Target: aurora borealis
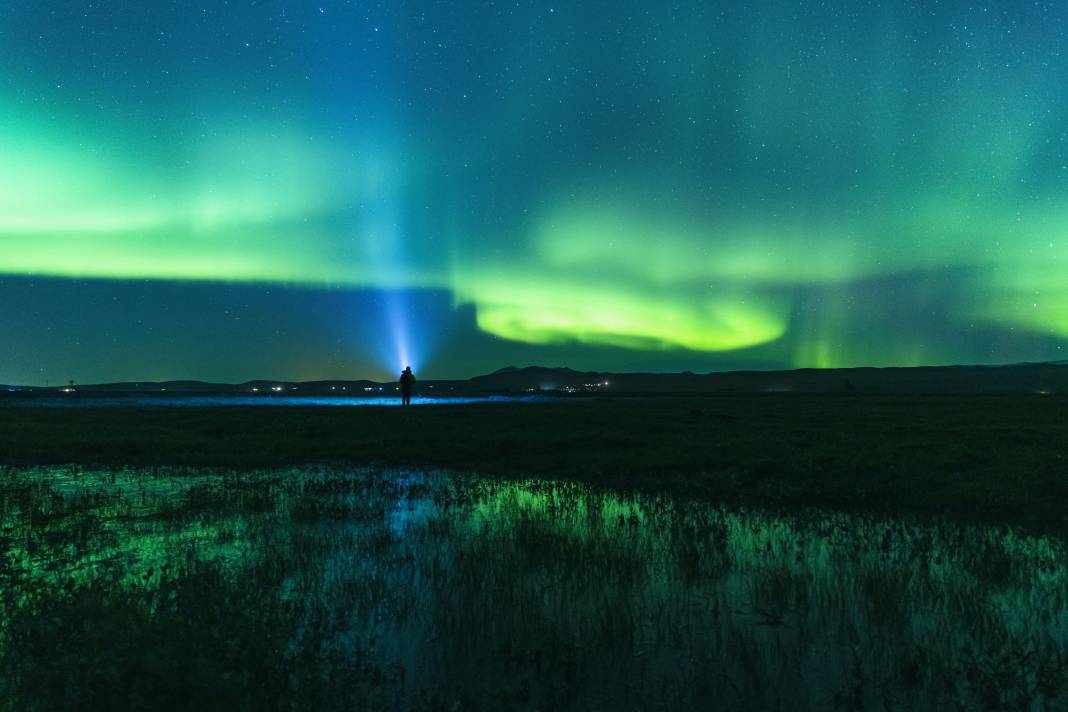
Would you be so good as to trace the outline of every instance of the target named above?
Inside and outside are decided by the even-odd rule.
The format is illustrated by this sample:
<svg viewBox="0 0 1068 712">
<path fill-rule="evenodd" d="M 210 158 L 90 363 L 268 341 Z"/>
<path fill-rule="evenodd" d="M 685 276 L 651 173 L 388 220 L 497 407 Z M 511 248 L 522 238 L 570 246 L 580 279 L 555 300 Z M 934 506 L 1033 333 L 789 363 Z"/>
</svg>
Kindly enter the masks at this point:
<svg viewBox="0 0 1068 712">
<path fill-rule="evenodd" d="M 449 378 L 512 364 L 655 370 L 905 365 L 1060 360 L 1068 329 L 1068 9 L 1053 3 L 698 2 L 469 3 L 379 2 L 80 3 L 14 0 L 0 9 L 0 383 L 155 378 L 309 378 L 385 376 L 408 347 L 415 367 Z"/>
</svg>

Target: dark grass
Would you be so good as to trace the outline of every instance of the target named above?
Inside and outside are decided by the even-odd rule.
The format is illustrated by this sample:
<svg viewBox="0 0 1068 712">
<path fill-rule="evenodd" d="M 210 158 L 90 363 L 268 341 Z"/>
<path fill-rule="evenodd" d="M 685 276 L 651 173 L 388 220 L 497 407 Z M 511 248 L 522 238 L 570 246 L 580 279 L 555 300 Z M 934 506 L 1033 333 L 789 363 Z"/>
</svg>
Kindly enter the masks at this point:
<svg viewBox="0 0 1068 712">
<path fill-rule="evenodd" d="M 412 407 L 299 408 L 293 407 L 173 408 L 0 408 L 0 464 L 161 465 L 261 468 L 320 462 L 419 468 L 441 468 L 499 476 L 567 478 L 613 488 L 657 490 L 712 499 L 787 506 L 811 505 L 899 512 L 935 513 L 1063 531 L 1068 529 L 1068 459 L 1068 399 L 1056 397 L 898 397 L 751 396 L 694 398 L 607 398 L 556 402 Z"/>
</svg>

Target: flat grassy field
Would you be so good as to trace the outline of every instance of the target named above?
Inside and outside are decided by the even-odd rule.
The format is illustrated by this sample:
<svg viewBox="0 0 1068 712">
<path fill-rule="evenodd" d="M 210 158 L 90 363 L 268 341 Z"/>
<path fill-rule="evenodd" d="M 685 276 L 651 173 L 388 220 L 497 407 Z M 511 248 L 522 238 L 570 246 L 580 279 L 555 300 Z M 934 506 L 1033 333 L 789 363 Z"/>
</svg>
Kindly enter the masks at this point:
<svg viewBox="0 0 1068 712">
<path fill-rule="evenodd" d="M 936 513 L 1062 531 L 1068 528 L 1068 400 L 1057 397 L 885 397 L 751 396 L 747 397 L 562 399 L 558 402 L 395 407 L 55 408 L 0 407 L 0 465 L 59 464 L 152 466 L 214 466 L 242 469 L 321 463 L 448 469 L 496 476 L 564 478 L 611 488 L 656 490 L 720 500 L 778 506 L 812 505 L 893 512 Z"/>
<path fill-rule="evenodd" d="M 772 397 L 564 399 L 547 402 L 412 407 L 213 407 L 0 408 L 0 712 L 66 709 L 518 710 L 681 709 L 999 710 L 1068 709 L 1068 526 L 1063 455 L 1068 452 L 1067 401 L 1054 398 Z"/>
</svg>

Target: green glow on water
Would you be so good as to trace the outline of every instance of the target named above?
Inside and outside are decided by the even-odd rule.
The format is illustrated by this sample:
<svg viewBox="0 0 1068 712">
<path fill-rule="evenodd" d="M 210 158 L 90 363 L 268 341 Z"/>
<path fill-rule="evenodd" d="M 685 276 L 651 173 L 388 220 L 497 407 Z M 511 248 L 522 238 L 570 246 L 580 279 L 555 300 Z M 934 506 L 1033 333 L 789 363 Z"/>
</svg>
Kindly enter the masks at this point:
<svg viewBox="0 0 1068 712">
<path fill-rule="evenodd" d="M 910 709 L 941 709 L 951 699 L 979 705 L 995 680 L 1000 694 L 1018 704 L 1062 703 L 1068 639 L 1064 583 L 1068 578 L 1064 543 L 1011 530 L 809 511 L 791 515 L 727 509 L 676 497 L 596 493 L 578 484 L 534 480 L 515 482 L 407 472 L 307 470 L 246 473 L 182 470 L 92 472 L 54 468 L 4 471 L 1 534 L 8 552 L 0 569 L 0 661 L 0 690 L 12 699 L 44 694 L 40 685 L 23 688 L 25 666 L 51 678 L 47 691 L 76 688 L 86 696 L 122 688 L 77 686 L 127 670 L 172 681 L 190 648 L 228 656 L 195 673 L 220 686 L 255 654 L 257 665 L 285 668 L 296 684 L 314 680 L 328 698 L 372 677 L 402 709 L 427 690 L 457 690 L 482 704 L 502 703 L 519 683 L 536 699 L 552 699 L 554 674 L 580 663 L 570 689 L 578 709 L 596 699 L 614 699 L 632 687 L 648 692 L 670 682 L 689 695 L 706 694 L 680 681 L 704 674 L 711 659 L 732 679 L 703 677 L 718 695 L 742 692 L 766 707 L 790 700 L 821 700 L 844 686 L 871 702 L 890 690 Z M 555 673 L 527 681 L 502 649 L 536 656 Z M 64 638 L 31 648 L 5 622 Z M 351 680 L 342 674 L 355 655 L 372 667 Z M 168 637 L 185 615 L 206 623 Z M 98 636 L 108 636 L 110 652 L 100 659 Z M 984 659 L 963 682 L 959 669 Z M 46 618 L 34 612 L 43 600 L 49 606 Z"/>
</svg>

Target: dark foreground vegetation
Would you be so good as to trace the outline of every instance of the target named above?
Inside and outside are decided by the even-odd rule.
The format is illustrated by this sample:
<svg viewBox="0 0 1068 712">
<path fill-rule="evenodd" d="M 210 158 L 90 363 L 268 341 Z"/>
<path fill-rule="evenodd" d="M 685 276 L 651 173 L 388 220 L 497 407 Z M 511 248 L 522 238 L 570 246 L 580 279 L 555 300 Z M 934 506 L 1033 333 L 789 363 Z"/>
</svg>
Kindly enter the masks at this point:
<svg viewBox="0 0 1068 712">
<path fill-rule="evenodd" d="M 566 478 L 609 487 L 674 493 L 721 501 L 934 513 L 1063 531 L 1068 525 L 1068 400 L 1060 397 L 884 397 L 755 396 L 737 397 L 562 400 L 558 402 L 413 407 L 303 408 L 0 408 L 0 464 L 163 465 L 247 468 L 324 463 L 443 469 L 494 476 Z"/>
<path fill-rule="evenodd" d="M 437 710 L 494 709 L 1052 710 L 1068 708 L 1068 556 L 1064 545 L 1068 402 L 1057 397 L 764 397 L 601 399 L 449 406 L 326 408 L 280 407 L 0 408 L 0 710 L 104 709 Z"/>
<path fill-rule="evenodd" d="M 791 514 L 719 506 L 681 497 L 599 491 L 582 484 L 382 469 L 307 467 L 262 471 L 201 468 L 87 469 L 55 466 L 0 469 L 0 711 L 166 709 L 213 710 L 903 710 L 1059 710 L 1068 707 L 1068 562 L 1061 539 L 923 517 L 885 517 L 806 510 Z"/>
</svg>

